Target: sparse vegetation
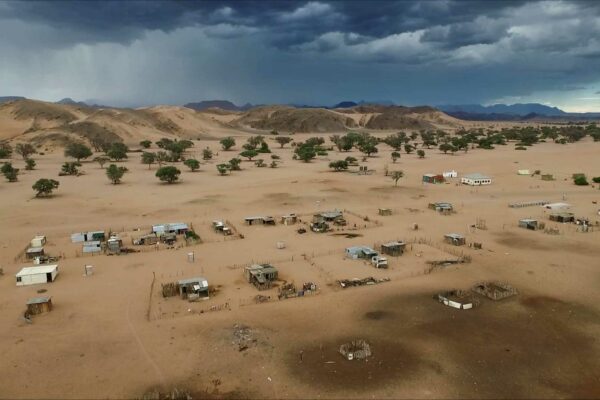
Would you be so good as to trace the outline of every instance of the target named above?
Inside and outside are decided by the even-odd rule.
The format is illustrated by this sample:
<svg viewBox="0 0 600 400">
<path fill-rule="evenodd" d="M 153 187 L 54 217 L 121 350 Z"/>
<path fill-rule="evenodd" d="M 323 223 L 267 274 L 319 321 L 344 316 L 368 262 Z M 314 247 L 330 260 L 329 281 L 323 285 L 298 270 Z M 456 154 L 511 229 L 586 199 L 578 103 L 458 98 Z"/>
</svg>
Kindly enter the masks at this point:
<svg viewBox="0 0 600 400">
<path fill-rule="evenodd" d="M 4 175 L 8 182 L 16 182 L 18 179 L 19 169 L 12 167 L 12 163 L 8 162 L 4 163 L 2 167 L 0 168 L 0 172 Z"/>
<path fill-rule="evenodd" d="M 292 141 L 292 138 L 291 138 L 287 136 L 279 136 L 275 138 L 275 140 L 280 146 L 280 148 L 283 148 L 284 146 Z"/>
<path fill-rule="evenodd" d="M 109 179 L 115 185 L 120 183 L 122 178 L 126 172 L 128 172 L 127 168 L 122 166 L 118 166 L 114 164 L 110 164 L 106 170 L 106 174 Z"/>
<path fill-rule="evenodd" d="M 398 171 L 392 171 L 390 175 L 392 179 L 395 183 L 395 186 L 397 186 L 399 180 L 404 176 L 404 172 L 400 170 Z"/>
<path fill-rule="evenodd" d="M 336 160 L 338 161 L 333 161 L 329 163 L 329 168 L 330 168 L 337 172 L 348 169 L 348 162 L 345 160 Z"/>
<path fill-rule="evenodd" d="M 93 154 L 90 148 L 84 144 L 76 142 L 72 142 L 67 145 L 64 152 L 65 157 L 70 157 L 76 159 L 78 163 L 83 159 L 87 159 Z"/>
<path fill-rule="evenodd" d="M 221 145 L 223 150 L 226 151 L 230 150 L 231 148 L 235 146 L 236 143 L 234 138 L 230 137 L 226 137 L 222 139 L 221 138 L 220 143 Z"/>
<path fill-rule="evenodd" d="M 112 143 L 109 149 L 106 153 L 106 154 L 111 160 L 120 161 L 125 159 L 128 158 L 127 154 L 128 150 L 127 146 L 122 143 L 118 142 L 114 142 L 116 143 Z"/>
<path fill-rule="evenodd" d="M 156 161 L 156 154 L 151 152 L 143 152 L 141 156 L 141 163 L 144 164 L 148 165 L 148 169 L 150 169 L 152 164 L 154 164 Z"/>
<path fill-rule="evenodd" d="M 15 152 L 20 155 L 21 155 L 23 159 L 27 159 L 31 155 L 35 153 L 35 149 L 31 144 L 27 143 L 18 143 L 15 148 Z"/>
<path fill-rule="evenodd" d="M 391 156 L 393 163 L 396 163 L 397 160 L 401 158 L 401 153 L 397 151 L 393 151 L 391 154 Z"/>
<path fill-rule="evenodd" d="M 59 176 L 63 176 L 67 175 L 71 176 L 80 174 L 79 173 L 79 169 L 77 168 L 81 166 L 81 163 L 77 162 L 65 162 L 62 166 L 60 171 Z"/>
<path fill-rule="evenodd" d="M 165 166 L 159 168 L 156 172 L 155 176 L 160 180 L 169 184 L 171 184 L 177 181 L 181 172 L 179 169 L 173 166 Z"/>
<path fill-rule="evenodd" d="M 52 179 L 43 178 L 36 181 L 32 187 L 32 188 L 36 193 L 36 197 L 46 197 L 51 195 L 53 191 L 59 187 L 59 182 Z"/>
<path fill-rule="evenodd" d="M 0 143 L 0 159 L 3 159 L 10 158 L 12 154 L 12 147 L 9 143 L 5 142 L 1 142 L 3 143 Z"/>
<path fill-rule="evenodd" d="M 100 165 L 100 168 L 104 168 L 104 164 L 105 164 L 111 160 L 108 157 L 104 156 L 97 156 L 99 157 L 95 157 L 94 160 L 96 162 Z"/>
<path fill-rule="evenodd" d="M 239 158 L 232 158 L 229 162 L 229 166 L 230 170 L 234 170 L 237 171 L 241 170 L 241 166 L 240 168 L 241 162 L 242 160 Z"/>
<path fill-rule="evenodd" d="M 25 161 L 26 165 L 25 170 L 34 170 L 36 165 L 36 161 L 30 158 L 27 158 Z"/>
<path fill-rule="evenodd" d="M 207 147 L 202 150 L 203 160 L 209 160 L 213 158 L 213 154 L 212 150 L 208 147 Z"/>
<path fill-rule="evenodd" d="M 199 169 L 200 167 L 200 163 L 198 160 L 194 159 L 186 159 L 184 162 L 185 165 L 193 172 Z"/>
<path fill-rule="evenodd" d="M 585 186 L 589 185 L 586 175 L 582 174 L 576 174 L 573 179 L 574 184 L 578 186 Z"/>
<path fill-rule="evenodd" d="M 419 149 L 418 151 L 417 149 L 417 154 L 420 159 L 426 158 L 425 157 L 425 151 L 421 149 Z"/>
<path fill-rule="evenodd" d="M 149 140 L 143 140 L 139 142 L 139 144 L 142 148 L 147 149 L 151 147 L 152 142 Z"/>
<path fill-rule="evenodd" d="M 240 157 L 241 156 L 248 159 L 250 161 L 259 154 L 256 150 L 245 150 L 240 153 Z"/>
<path fill-rule="evenodd" d="M 227 174 L 230 170 L 230 165 L 228 164 L 218 164 L 217 166 L 216 164 L 217 171 L 218 171 L 220 175 L 227 175 Z"/>
</svg>

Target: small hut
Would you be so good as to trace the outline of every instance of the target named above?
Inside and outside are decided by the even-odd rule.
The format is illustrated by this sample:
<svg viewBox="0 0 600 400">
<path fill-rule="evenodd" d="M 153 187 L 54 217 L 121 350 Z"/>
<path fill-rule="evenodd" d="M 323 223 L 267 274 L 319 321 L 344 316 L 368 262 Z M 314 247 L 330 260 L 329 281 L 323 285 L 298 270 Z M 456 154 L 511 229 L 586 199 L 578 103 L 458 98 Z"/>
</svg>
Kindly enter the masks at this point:
<svg viewBox="0 0 600 400">
<path fill-rule="evenodd" d="M 435 184 L 444 183 L 445 179 L 443 175 L 439 174 L 432 174 L 428 173 L 430 174 L 424 174 L 422 177 L 422 182 L 427 183 Z"/>
<path fill-rule="evenodd" d="M 286 215 L 281 216 L 281 220 L 280 218 L 281 224 L 282 224 L 287 226 L 296 224 L 298 219 L 297 215 L 295 213 L 291 213 Z"/>
<path fill-rule="evenodd" d="M 553 175 L 551 174 L 542 174 L 541 176 L 541 180 L 544 181 L 553 181 L 555 180 Z"/>
<path fill-rule="evenodd" d="M 121 252 L 122 245 L 122 241 L 119 237 L 115 236 L 111 236 L 107 242 L 107 246 L 106 250 L 107 254 L 114 254 L 119 255 Z"/>
<path fill-rule="evenodd" d="M 30 247 L 34 248 L 37 247 L 43 247 L 46 243 L 46 236 L 41 235 L 37 235 L 32 239 L 30 243 Z"/>
<path fill-rule="evenodd" d="M 437 202 L 433 203 L 429 203 L 428 208 L 437 211 L 441 213 L 451 213 L 453 210 L 453 206 L 451 203 L 445 202 Z"/>
<path fill-rule="evenodd" d="M 256 264 L 245 268 L 245 276 L 247 281 L 255 286 L 258 290 L 265 290 L 270 288 L 272 284 L 278 277 L 278 272 L 276 268 L 268 264 Z"/>
<path fill-rule="evenodd" d="M 202 277 L 195 277 L 178 281 L 177 286 L 179 290 L 179 294 L 182 299 L 188 299 L 209 298 L 209 287 L 208 283 L 206 279 Z"/>
<path fill-rule="evenodd" d="M 383 216 L 391 216 L 392 214 L 392 210 L 388 208 L 379 208 L 378 211 L 378 215 Z"/>
<path fill-rule="evenodd" d="M 445 242 L 453 245 L 458 246 L 464 245 L 466 244 L 466 240 L 464 236 L 456 233 L 448 233 L 450 234 L 445 234 L 444 237 Z"/>
<path fill-rule="evenodd" d="M 26 258 L 29 260 L 35 259 L 35 258 L 44 256 L 44 248 L 42 247 L 31 247 L 26 250 Z"/>
<path fill-rule="evenodd" d="M 50 312 L 53 307 L 51 297 L 42 296 L 42 297 L 29 298 L 26 304 L 27 308 L 27 315 L 37 315 L 46 312 Z"/>
<path fill-rule="evenodd" d="M 403 253 L 405 249 L 406 244 L 404 242 L 398 241 L 395 241 L 391 242 L 385 243 L 381 245 L 381 253 L 386 255 L 393 256 L 401 256 Z"/>
<path fill-rule="evenodd" d="M 564 212 L 560 212 L 558 213 L 553 213 L 549 215 L 549 219 L 552 221 L 556 222 L 565 223 L 575 222 L 575 217 L 573 213 Z"/>
<path fill-rule="evenodd" d="M 520 219 L 518 225 L 521 228 L 532 230 L 536 230 L 539 228 L 538 223 L 538 221 L 534 219 Z"/>
</svg>

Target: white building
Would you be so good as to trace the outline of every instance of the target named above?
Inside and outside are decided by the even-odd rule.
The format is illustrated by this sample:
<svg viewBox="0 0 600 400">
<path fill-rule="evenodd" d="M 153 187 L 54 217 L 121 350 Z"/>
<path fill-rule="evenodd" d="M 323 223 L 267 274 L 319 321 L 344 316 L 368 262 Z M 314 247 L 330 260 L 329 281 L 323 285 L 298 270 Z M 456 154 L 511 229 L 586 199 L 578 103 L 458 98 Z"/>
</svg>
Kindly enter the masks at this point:
<svg viewBox="0 0 600 400">
<path fill-rule="evenodd" d="M 458 176 L 458 175 L 457 171 L 453 170 L 451 171 L 444 171 L 442 174 L 443 177 L 446 178 L 457 178 Z"/>
<path fill-rule="evenodd" d="M 464 175 L 461 179 L 461 183 L 473 186 L 488 185 L 492 184 L 492 179 L 489 177 L 485 175 L 478 173 L 474 173 L 472 174 Z"/>
<path fill-rule="evenodd" d="M 58 273 L 58 265 L 45 265 L 41 266 L 25 267 L 19 271 L 16 275 L 16 285 L 21 286 L 45 283 L 53 282 L 56 278 Z"/>
</svg>

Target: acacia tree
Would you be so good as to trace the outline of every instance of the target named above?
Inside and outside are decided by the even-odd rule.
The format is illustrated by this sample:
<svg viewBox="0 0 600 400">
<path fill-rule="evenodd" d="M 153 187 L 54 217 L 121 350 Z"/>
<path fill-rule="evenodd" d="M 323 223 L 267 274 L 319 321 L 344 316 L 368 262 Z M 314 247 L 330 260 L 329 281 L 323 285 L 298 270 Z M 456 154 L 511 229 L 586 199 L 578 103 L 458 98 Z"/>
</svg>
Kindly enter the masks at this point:
<svg viewBox="0 0 600 400">
<path fill-rule="evenodd" d="M 419 149 L 418 151 L 417 149 L 417 154 L 420 159 L 426 158 L 425 157 L 425 151 L 421 149 Z"/>
<path fill-rule="evenodd" d="M 4 175 L 8 182 L 16 182 L 18 179 L 19 169 L 13 167 L 11 163 L 7 162 L 0 168 L 0 172 Z"/>
<path fill-rule="evenodd" d="M 0 142 L 0 159 L 5 158 L 10 158 L 13 150 L 11 145 L 9 143 L 5 142 Z"/>
<path fill-rule="evenodd" d="M 27 143 L 20 143 L 16 145 L 15 150 L 16 153 L 22 156 L 23 159 L 27 159 L 30 155 L 35 153 L 35 149 L 31 144 Z"/>
<path fill-rule="evenodd" d="M 212 150 L 208 147 L 206 147 L 202 152 L 204 161 L 205 160 L 209 160 L 213 158 L 213 154 Z"/>
<path fill-rule="evenodd" d="M 338 161 L 333 161 L 329 163 L 329 168 L 330 168 L 337 172 L 348 169 L 348 162 L 345 160 L 336 160 Z"/>
<path fill-rule="evenodd" d="M 106 153 L 108 157 L 110 157 L 111 160 L 120 161 L 124 159 L 128 158 L 127 153 L 128 149 L 126 145 L 122 143 L 118 142 L 114 142 L 116 143 L 112 143 L 109 149 Z"/>
<path fill-rule="evenodd" d="M 150 148 L 150 147 L 152 143 L 150 140 L 143 140 L 139 142 L 139 144 L 140 146 L 146 149 Z"/>
<path fill-rule="evenodd" d="M 228 164 L 217 164 L 216 167 L 220 175 L 226 175 L 230 170 L 230 165 Z"/>
<path fill-rule="evenodd" d="M 64 152 L 65 157 L 69 157 L 74 158 L 79 162 L 83 159 L 89 158 L 93 154 L 91 149 L 87 146 L 81 143 L 73 142 L 67 145 Z"/>
<path fill-rule="evenodd" d="M 275 138 L 275 140 L 280 146 L 280 148 L 283 148 L 284 146 L 292 141 L 292 138 L 291 138 L 287 136 L 279 136 Z"/>
<path fill-rule="evenodd" d="M 234 138 L 230 137 L 226 137 L 222 139 L 221 138 L 220 143 L 221 145 L 223 150 L 226 151 L 230 150 L 236 143 Z"/>
<path fill-rule="evenodd" d="M 155 157 L 157 164 L 158 162 L 159 167 L 162 167 L 163 164 L 167 162 L 171 159 L 169 155 L 166 151 L 161 151 L 163 150 L 156 152 L 156 157 Z"/>
<path fill-rule="evenodd" d="M 250 161 L 252 161 L 252 158 L 256 157 L 259 153 L 255 150 L 246 150 L 242 152 L 241 151 L 240 156 L 241 156 L 248 159 Z"/>
<path fill-rule="evenodd" d="M 53 190 L 59 188 L 59 182 L 55 180 L 51 179 L 42 178 L 35 182 L 35 183 L 32 187 L 33 190 L 36 191 L 36 197 L 44 197 L 52 195 Z"/>
<path fill-rule="evenodd" d="M 156 154 L 151 152 L 143 152 L 141 158 L 141 162 L 148 165 L 148 169 L 150 169 L 152 164 L 156 162 Z"/>
<path fill-rule="evenodd" d="M 106 169 L 106 174 L 107 176 L 111 181 L 115 185 L 120 183 L 123 176 L 129 170 L 125 167 L 119 166 L 112 164 Z"/>
<path fill-rule="evenodd" d="M 230 169 L 233 170 L 237 171 L 241 170 L 240 163 L 241 165 L 241 159 L 237 158 L 232 158 L 229 162 Z"/>
<path fill-rule="evenodd" d="M 393 163 L 396 163 L 397 160 L 401 158 L 401 153 L 397 151 L 395 151 L 391 153 L 391 156 Z"/>
<path fill-rule="evenodd" d="M 36 165 L 36 161 L 30 158 L 25 159 L 26 165 L 25 169 L 28 170 L 34 170 Z"/>
<path fill-rule="evenodd" d="M 395 184 L 396 187 L 397 185 L 399 180 L 404 176 L 404 172 L 400 170 L 398 171 L 393 171 L 390 176 L 394 180 Z"/>
<path fill-rule="evenodd" d="M 171 184 L 177 181 L 181 172 L 179 169 L 173 166 L 165 166 L 158 169 L 155 174 L 160 180 Z"/>
<path fill-rule="evenodd" d="M 184 161 L 184 165 L 185 165 L 193 172 L 199 169 L 200 167 L 200 163 L 198 160 L 194 159 L 187 159 Z"/>
<path fill-rule="evenodd" d="M 97 156 L 99 157 L 95 157 L 93 161 L 97 162 L 100 166 L 102 168 L 104 168 L 104 164 L 111 160 L 108 157 L 104 156 Z"/>
</svg>

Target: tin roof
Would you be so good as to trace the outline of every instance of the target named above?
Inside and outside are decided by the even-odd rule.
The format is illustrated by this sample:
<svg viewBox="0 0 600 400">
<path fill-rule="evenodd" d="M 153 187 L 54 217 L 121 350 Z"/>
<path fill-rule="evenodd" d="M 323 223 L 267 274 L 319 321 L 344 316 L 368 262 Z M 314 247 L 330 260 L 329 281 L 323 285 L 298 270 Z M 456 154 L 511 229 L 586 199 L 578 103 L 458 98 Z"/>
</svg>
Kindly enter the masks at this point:
<svg viewBox="0 0 600 400">
<path fill-rule="evenodd" d="M 472 174 L 467 174 L 462 177 L 464 178 L 476 180 L 489 179 L 492 179 L 488 176 L 484 175 L 480 173 L 470 173 Z"/>
<path fill-rule="evenodd" d="M 37 266 L 25 267 L 20 270 L 16 275 L 17 277 L 30 275 L 50 273 L 53 272 L 58 269 L 58 265 L 44 265 L 42 266 Z"/>
<path fill-rule="evenodd" d="M 196 284 L 200 286 L 202 288 L 208 288 L 208 283 L 205 277 L 195 277 L 194 278 L 190 278 L 177 281 L 179 285 L 183 285 Z"/>
<path fill-rule="evenodd" d="M 464 238 L 464 236 L 460 234 L 454 233 L 448 233 L 443 236 L 451 238 L 456 239 Z"/>
<path fill-rule="evenodd" d="M 40 304 L 49 302 L 51 299 L 51 297 L 49 296 L 43 296 L 41 297 L 29 298 L 26 304 L 28 305 L 35 304 Z"/>
<path fill-rule="evenodd" d="M 42 251 L 45 249 L 42 247 L 29 247 L 26 252 L 29 253 L 37 253 Z"/>
</svg>

